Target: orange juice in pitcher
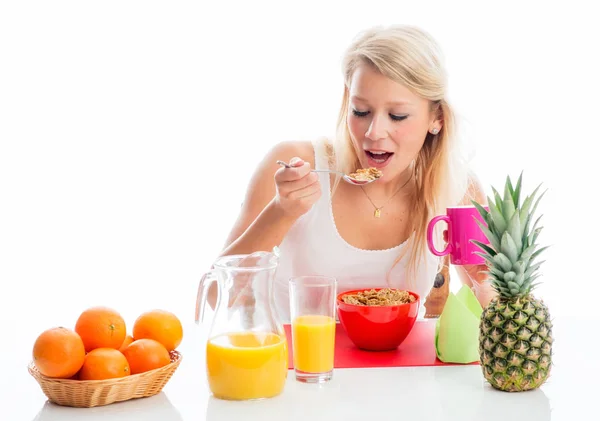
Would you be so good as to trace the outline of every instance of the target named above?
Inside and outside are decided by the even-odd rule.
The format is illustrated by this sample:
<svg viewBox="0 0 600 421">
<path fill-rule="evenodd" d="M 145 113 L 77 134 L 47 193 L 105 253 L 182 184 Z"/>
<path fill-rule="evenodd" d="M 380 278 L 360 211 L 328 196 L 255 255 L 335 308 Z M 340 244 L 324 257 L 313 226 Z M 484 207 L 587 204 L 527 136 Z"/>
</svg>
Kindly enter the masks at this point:
<svg viewBox="0 0 600 421">
<path fill-rule="evenodd" d="M 207 344 L 207 370 L 209 386 L 215 397 L 226 399 L 241 400 L 271 397 L 278 395 L 283 388 L 286 379 L 288 368 L 288 357 L 287 342 L 285 338 L 272 333 L 261 333 L 246 332 L 220 335 L 209 340 Z"/>
<path fill-rule="evenodd" d="M 231 400 L 247 400 L 268 398 L 276 396 L 282 392 L 286 381 L 288 369 L 288 353 L 286 336 L 282 325 L 275 316 L 271 298 L 271 286 L 277 263 L 277 258 L 273 253 L 259 252 L 251 255 L 231 256 L 222 257 L 215 262 L 214 268 L 203 277 L 199 286 L 196 310 L 196 322 L 202 322 L 210 285 L 216 280 L 218 287 L 218 298 L 216 303 L 211 303 L 215 310 L 206 346 L 206 368 L 208 385 L 214 397 Z"/>
</svg>

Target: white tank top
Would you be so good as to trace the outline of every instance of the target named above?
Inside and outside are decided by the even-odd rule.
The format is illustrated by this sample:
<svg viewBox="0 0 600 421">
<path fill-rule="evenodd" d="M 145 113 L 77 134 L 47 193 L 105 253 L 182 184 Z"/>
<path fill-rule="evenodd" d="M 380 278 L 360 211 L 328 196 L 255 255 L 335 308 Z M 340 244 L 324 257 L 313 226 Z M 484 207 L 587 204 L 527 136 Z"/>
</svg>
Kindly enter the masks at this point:
<svg viewBox="0 0 600 421">
<path fill-rule="evenodd" d="M 332 211 L 330 177 L 329 173 L 318 173 L 322 191 L 320 200 L 305 214 L 298 219 L 285 236 L 278 248 L 280 258 L 273 286 L 273 293 L 276 309 L 283 323 L 290 323 L 288 282 L 291 277 L 307 275 L 316 275 L 336 277 L 338 293 L 353 289 L 387 287 L 413 290 L 421 296 L 421 306 L 433 285 L 438 270 L 439 258 L 429 253 L 423 263 L 419 266 L 415 282 L 409 287 L 405 274 L 407 254 L 396 265 L 390 274 L 388 283 L 387 274 L 407 242 L 385 250 L 370 250 L 360 249 L 349 244 L 341 237 L 336 227 Z M 325 145 L 322 141 L 313 142 L 316 169 L 329 169 Z"/>
</svg>

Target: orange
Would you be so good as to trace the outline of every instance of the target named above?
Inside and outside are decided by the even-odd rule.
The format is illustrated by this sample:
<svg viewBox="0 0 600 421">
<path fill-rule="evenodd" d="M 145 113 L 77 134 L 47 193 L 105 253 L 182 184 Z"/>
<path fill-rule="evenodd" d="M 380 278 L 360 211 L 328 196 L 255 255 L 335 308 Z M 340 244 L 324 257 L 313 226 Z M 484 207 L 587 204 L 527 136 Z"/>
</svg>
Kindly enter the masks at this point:
<svg viewBox="0 0 600 421">
<path fill-rule="evenodd" d="M 64 327 L 55 327 L 42 332 L 37 338 L 34 344 L 32 353 L 35 366 L 43 375 L 55 378 L 70 378 L 76 374 L 83 364 L 85 356 L 85 351 L 84 344 L 80 336 L 72 330 Z"/>
<path fill-rule="evenodd" d="M 116 350 L 120 348 L 126 336 L 126 326 L 123 317 L 116 311 L 107 307 L 98 306 L 89 308 L 81 313 L 76 323 L 75 330 L 81 337 L 85 346 L 86 353 L 97 348 L 113 348 Z"/>
<path fill-rule="evenodd" d="M 79 373 L 79 380 L 100 380 L 124 377 L 130 375 L 130 368 L 127 360 L 121 352 L 113 348 L 96 348 L 86 354 L 85 359 Z"/>
<path fill-rule="evenodd" d="M 133 342 L 133 337 L 130 335 L 126 335 L 125 339 L 124 340 L 119 349 L 119 351 L 123 352 L 126 347 Z"/>
<path fill-rule="evenodd" d="M 162 367 L 170 363 L 170 355 L 164 345 L 159 342 L 152 339 L 138 339 L 125 348 L 123 352 L 130 366 L 131 374 L 136 374 Z"/>
<path fill-rule="evenodd" d="M 169 352 L 177 348 L 181 342 L 183 337 L 183 330 L 181 322 L 173 313 L 163 310 L 156 309 L 144 313 L 139 316 L 134 323 L 133 332 L 133 336 L 134 340 L 143 339 L 153 339 L 163 344 Z"/>
</svg>

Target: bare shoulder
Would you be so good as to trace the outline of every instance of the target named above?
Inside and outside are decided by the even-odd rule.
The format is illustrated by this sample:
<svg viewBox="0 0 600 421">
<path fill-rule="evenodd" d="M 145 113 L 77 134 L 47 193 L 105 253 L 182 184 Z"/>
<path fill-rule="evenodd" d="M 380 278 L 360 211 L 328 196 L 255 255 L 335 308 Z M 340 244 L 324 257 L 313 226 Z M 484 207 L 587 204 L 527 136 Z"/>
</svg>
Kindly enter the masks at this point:
<svg viewBox="0 0 600 421">
<path fill-rule="evenodd" d="M 461 202 L 462 205 L 471 205 L 471 201 L 474 200 L 479 203 L 483 205 L 487 205 L 487 197 L 482 183 L 479 177 L 471 170 L 468 175 L 468 184 L 466 193 L 463 198 Z"/>
</svg>

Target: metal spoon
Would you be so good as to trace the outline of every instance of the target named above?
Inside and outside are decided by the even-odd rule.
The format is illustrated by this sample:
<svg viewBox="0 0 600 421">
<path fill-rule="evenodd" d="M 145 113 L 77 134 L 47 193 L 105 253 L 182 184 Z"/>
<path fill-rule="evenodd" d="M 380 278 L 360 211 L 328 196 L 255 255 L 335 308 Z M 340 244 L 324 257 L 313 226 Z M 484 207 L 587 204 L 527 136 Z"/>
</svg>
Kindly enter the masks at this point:
<svg viewBox="0 0 600 421">
<path fill-rule="evenodd" d="M 347 183 L 354 185 L 358 185 L 363 186 L 371 183 L 377 179 L 367 180 L 359 180 L 341 172 L 333 170 L 326 170 L 314 169 L 310 171 L 318 173 L 321 172 L 328 173 L 332 173 L 340 175 Z M 282 161 L 278 160 L 276 163 L 287 168 L 293 168 L 288 164 Z"/>
</svg>

